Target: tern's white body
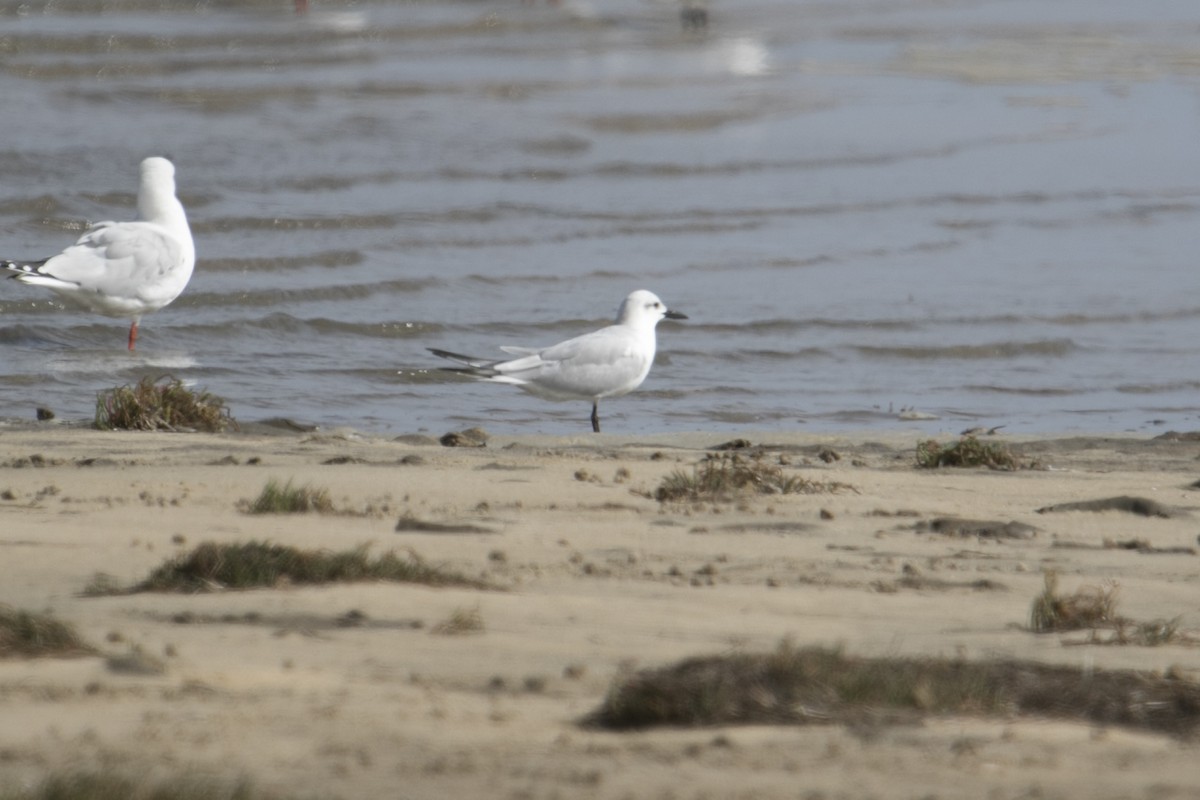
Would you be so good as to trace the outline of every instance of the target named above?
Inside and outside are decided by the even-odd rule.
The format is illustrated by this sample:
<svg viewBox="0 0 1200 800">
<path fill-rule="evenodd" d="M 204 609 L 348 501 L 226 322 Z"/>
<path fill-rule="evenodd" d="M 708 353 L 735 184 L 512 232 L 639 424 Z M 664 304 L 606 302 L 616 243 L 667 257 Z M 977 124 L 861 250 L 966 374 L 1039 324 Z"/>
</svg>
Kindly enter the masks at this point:
<svg viewBox="0 0 1200 800">
<path fill-rule="evenodd" d="M 23 283 L 46 287 L 67 302 L 103 315 L 131 319 L 129 350 L 134 349 L 139 321 L 143 314 L 160 309 L 178 297 L 189 282 L 195 263 L 195 248 L 185 212 L 175 193 L 174 166 L 166 158 L 152 157 L 142 161 L 138 200 L 139 220 L 126 222 L 102 222 L 93 226 L 73 245 L 57 255 L 39 262 L 0 260 L 0 266 L 14 272 L 14 278 Z"/>
<path fill-rule="evenodd" d="M 593 404 L 593 428 L 598 431 L 597 403 L 599 399 L 624 395 L 639 387 L 650 371 L 656 352 L 656 325 L 662 318 L 687 319 L 684 315 L 668 310 L 659 298 L 649 291 L 639 290 L 630 294 L 622 303 L 614 325 L 543 348 L 501 347 L 503 351 L 518 357 L 510 360 L 488 361 L 439 350 L 432 350 L 435 354 L 465 364 L 456 370 L 490 382 L 510 384 L 541 398 L 553 400 L 590 400 Z"/>
</svg>

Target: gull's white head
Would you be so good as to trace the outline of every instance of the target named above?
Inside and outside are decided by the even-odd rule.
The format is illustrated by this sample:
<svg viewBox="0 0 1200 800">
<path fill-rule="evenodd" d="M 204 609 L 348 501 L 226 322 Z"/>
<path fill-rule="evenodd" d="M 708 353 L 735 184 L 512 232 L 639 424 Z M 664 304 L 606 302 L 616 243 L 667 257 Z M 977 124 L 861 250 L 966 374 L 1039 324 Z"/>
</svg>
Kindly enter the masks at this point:
<svg viewBox="0 0 1200 800">
<path fill-rule="evenodd" d="M 638 290 L 631 293 L 622 303 L 618 312 L 616 323 L 639 328 L 647 327 L 653 329 L 661 319 L 687 319 L 686 315 L 679 312 L 668 310 L 665 304 L 652 292 L 645 290 Z"/>
<path fill-rule="evenodd" d="M 175 169 L 171 161 L 161 157 L 150 157 L 143 160 L 140 167 L 140 185 L 138 199 L 139 214 L 143 220 L 156 220 L 176 202 Z"/>
<path fill-rule="evenodd" d="M 165 226 L 183 241 L 186 249 L 194 253 L 190 230 L 185 210 L 176 195 L 175 168 L 171 161 L 162 157 L 148 157 L 141 162 L 140 171 L 140 182 L 137 205 L 140 219 Z"/>
<path fill-rule="evenodd" d="M 168 159 L 161 157 L 149 157 L 142 160 L 140 169 L 142 181 L 157 184 L 162 184 L 168 182 L 173 186 L 175 171 L 174 165 Z"/>
</svg>

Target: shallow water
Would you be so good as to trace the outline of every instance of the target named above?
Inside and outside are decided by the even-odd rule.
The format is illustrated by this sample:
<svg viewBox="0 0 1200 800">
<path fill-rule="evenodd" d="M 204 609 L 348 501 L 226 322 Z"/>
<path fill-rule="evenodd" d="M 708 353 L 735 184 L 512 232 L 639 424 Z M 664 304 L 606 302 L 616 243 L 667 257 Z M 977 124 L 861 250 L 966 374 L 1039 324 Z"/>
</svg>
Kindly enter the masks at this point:
<svg viewBox="0 0 1200 800">
<path fill-rule="evenodd" d="M 0 150 L 0 256 L 45 257 L 70 243 L 88 221 L 132 216 L 138 161 L 151 153 L 172 157 L 200 256 L 189 290 L 171 306 L 144 319 L 137 355 L 124 352 L 126 323 L 65 308 L 33 287 L 0 283 L 0 415 L 29 418 L 40 404 L 67 418 L 90 418 L 96 391 L 149 375 L 174 374 L 224 397 L 239 420 L 277 416 L 379 432 L 442 431 L 475 423 L 500 432 L 586 432 L 587 403 L 557 404 L 439 372 L 427 346 L 491 356 L 499 344 L 546 344 L 605 324 L 628 291 L 648 287 L 691 320 L 659 325 L 659 362 L 639 392 L 600 405 L 607 432 L 893 428 L 910 407 L 940 419 L 908 425 L 931 431 L 1000 424 L 1017 433 L 1195 428 L 1200 410 L 1200 42 L 1200 5 L 1188 0 L 1132 4 L 1110 0 L 970 2 L 714 0 L 707 32 L 684 32 L 675 3 L 646 0 L 401 2 L 315 3 L 305 16 L 281 2 L 132 0 L 68 3 L 0 2 L 0 89 L 8 107 Z"/>
</svg>

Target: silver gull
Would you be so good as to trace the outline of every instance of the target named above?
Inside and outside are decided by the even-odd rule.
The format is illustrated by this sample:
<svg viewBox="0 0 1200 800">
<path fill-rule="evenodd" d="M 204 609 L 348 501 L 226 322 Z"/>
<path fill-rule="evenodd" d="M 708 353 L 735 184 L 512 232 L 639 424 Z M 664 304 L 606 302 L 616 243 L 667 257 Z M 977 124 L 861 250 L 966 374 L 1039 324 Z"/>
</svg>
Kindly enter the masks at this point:
<svg viewBox="0 0 1200 800">
<path fill-rule="evenodd" d="M 69 303 L 103 315 L 131 319 L 127 349 L 134 351 L 141 315 L 164 307 L 177 298 L 189 282 L 195 264 L 195 248 L 184 208 L 175 195 L 174 165 L 164 157 L 150 157 L 141 161 L 138 200 L 139 220 L 126 222 L 101 222 L 91 227 L 76 243 L 57 255 L 38 261 L 0 259 L 0 267 L 16 273 L 10 277 L 22 283 L 46 287 Z"/>
</svg>

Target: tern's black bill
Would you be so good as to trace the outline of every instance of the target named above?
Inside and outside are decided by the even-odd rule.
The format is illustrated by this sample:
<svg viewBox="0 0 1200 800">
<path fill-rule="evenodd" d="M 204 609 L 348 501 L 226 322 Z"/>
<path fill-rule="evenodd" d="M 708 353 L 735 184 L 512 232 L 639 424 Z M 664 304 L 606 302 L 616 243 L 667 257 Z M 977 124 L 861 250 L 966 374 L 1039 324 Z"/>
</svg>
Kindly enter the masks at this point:
<svg viewBox="0 0 1200 800">
<path fill-rule="evenodd" d="M 664 317 L 667 319 L 678 320 L 683 320 L 688 319 L 687 315 L 683 314 L 683 313 L 671 310 L 669 310 L 664 313 Z"/>
</svg>

